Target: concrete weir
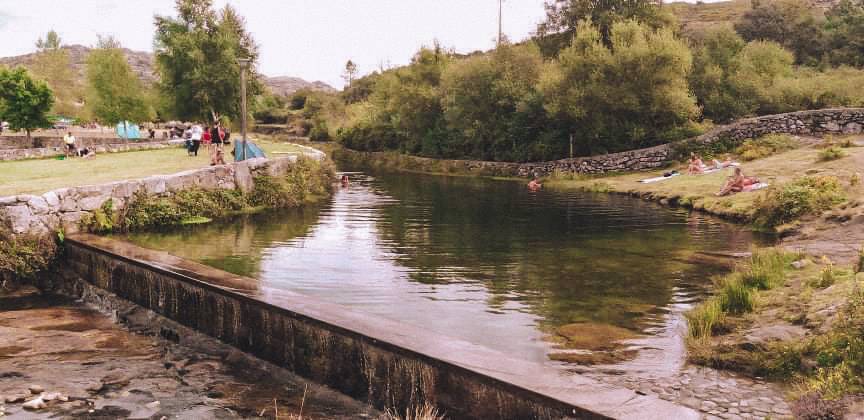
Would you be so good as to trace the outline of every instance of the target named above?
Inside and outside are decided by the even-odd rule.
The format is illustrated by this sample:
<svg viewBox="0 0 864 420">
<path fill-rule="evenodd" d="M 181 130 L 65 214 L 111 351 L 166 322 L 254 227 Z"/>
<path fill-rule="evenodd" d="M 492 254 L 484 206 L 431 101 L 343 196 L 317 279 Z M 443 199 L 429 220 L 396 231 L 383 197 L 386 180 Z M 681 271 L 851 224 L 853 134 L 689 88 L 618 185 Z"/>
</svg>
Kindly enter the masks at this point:
<svg viewBox="0 0 864 420">
<path fill-rule="evenodd" d="M 161 252 L 145 249 L 119 240 L 83 234 L 66 238 L 65 267 L 74 278 L 87 283 L 310 379 L 380 408 L 395 408 L 400 411 L 419 402 L 430 401 L 452 418 L 483 419 L 621 418 L 626 419 L 699 419 L 698 412 L 659 399 L 575 375 L 566 377 L 558 371 L 536 363 L 511 358 L 494 350 L 433 333 L 417 327 L 361 313 L 294 293 L 262 287 L 255 279 L 237 276 Z"/>
</svg>

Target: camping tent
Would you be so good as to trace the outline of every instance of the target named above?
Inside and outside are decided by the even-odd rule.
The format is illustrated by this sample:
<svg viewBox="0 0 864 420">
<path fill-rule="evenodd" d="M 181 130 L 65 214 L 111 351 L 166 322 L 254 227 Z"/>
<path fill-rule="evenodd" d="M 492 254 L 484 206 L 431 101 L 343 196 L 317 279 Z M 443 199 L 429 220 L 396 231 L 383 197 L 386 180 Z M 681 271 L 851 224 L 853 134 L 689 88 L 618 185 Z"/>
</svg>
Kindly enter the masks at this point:
<svg viewBox="0 0 864 420">
<path fill-rule="evenodd" d="M 125 124 L 122 122 L 118 123 L 116 127 L 116 132 L 118 136 L 122 138 L 133 139 L 139 139 L 141 138 L 139 126 L 130 122 L 126 121 Z"/>
<path fill-rule="evenodd" d="M 245 159 L 260 158 L 266 157 L 262 149 L 256 145 L 252 142 L 247 140 L 246 145 L 246 152 L 244 156 L 243 149 L 243 144 L 244 144 L 242 140 L 236 140 L 234 153 L 235 161 L 241 161 Z"/>
</svg>

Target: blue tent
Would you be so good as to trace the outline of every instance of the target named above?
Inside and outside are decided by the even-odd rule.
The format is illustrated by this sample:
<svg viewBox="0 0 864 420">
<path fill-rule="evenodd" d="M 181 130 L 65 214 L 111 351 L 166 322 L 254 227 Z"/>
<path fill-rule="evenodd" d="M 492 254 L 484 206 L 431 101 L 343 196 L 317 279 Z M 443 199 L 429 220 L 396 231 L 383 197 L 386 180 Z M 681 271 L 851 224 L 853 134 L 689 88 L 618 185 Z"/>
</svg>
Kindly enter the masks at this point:
<svg viewBox="0 0 864 420">
<path fill-rule="evenodd" d="M 118 123 L 116 127 L 116 132 L 118 136 L 122 138 L 135 139 L 140 139 L 141 137 L 139 127 L 138 125 L 127 121 L 124 126 L 123 122 Z"/>
<path fill-rule="evenodd" d="M 243 153 L 243 140 L 234 140 L 235 147 L 234 151 L 235 157 L 235 161 L 241 161 L 245 159 L 260 158 L 266 157 L 266 156 L 262 149 L 256 145 L 252 142 L 247 140 L 246 145 L 246 154 Z"/>
</svg>

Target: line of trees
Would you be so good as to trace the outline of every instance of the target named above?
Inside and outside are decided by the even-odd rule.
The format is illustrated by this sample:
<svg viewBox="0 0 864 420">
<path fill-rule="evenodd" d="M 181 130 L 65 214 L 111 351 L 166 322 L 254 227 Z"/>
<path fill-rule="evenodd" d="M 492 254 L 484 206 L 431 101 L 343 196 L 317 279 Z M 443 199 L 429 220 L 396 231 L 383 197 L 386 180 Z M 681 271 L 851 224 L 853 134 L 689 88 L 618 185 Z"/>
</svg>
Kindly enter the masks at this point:
<svg viewBox="0 0 864 420">
<path fill-rule="evenodd" d="M 420 49 L 409 65 L 354 79 L 342 94 L 347 121 L 326 121 L 345 146 L 360 150 L 393 150 L 430 157 L 517 161 L 558 159 L 570 156 L 570 138 L 577 155 L 597 154 L 650 146 L 697 135 L 713 123 L 723 123 L 746 116 L 834 106 L 864 106 L 864 70 L 864 48 L 864 0 L 844 0 L 822 16 L 801 0 L 755 3 L 739 22 L 683 37 L 673 16 L 653 0 L 556 0 L 547 2 L 547 18 L 533 39 L 516 45 L 503 45 L 490 53 L 462 56 L 438 47 Z"/>
</svg>

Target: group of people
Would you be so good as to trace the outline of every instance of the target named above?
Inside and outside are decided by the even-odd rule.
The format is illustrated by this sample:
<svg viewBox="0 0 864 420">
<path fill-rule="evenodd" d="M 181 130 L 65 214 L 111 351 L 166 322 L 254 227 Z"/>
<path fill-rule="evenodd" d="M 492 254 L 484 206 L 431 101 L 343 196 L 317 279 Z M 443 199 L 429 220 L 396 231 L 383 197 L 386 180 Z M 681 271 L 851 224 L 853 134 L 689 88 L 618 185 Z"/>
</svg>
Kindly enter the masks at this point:
<svg viewBox="0 0 864 420">
<path fill-rule="evenodd" d="M 734 163 L 727 154 L 722 162 L 716 159 L 712 160 L 712 165 L 706 165 L 701 157 L 695 153 L 691 153 L 688 168 L 688 175 L 698 175 L 706 173 L 706 171 L 713 171 L 735 166 L 734 172 L 732 176 L 728 177 L 721 189 L 714 195 L 719 196 L 723 196 L 745 191 L 748 189 L 761 183 L 758 178 L 745 176 L 742 169 Z"/>
<path fill-rule="evenodd" d="M 197 156 L 202 143 L 207 149 L 210 157 L 211 165 L 225 164 L 224 155 L 224 145 L 230 144 L 230 131 L 222 127 L 220 122 L 211 126 L 203 128 L 198 124 L 194 124 L 187 128 L 183 133 L 183 138 L 186 139 L 186 148 L 189 156 Z"/>
<path fill-rule="evenodd" d="M 63 141 L 65 148 L 65 157 L 76 157 L 91 158 L 96 155 L 95 151 L 91 148 L 83 147 L 79 147 L 78 141 L 75 137 L 70 131 L 63 137 Z"/>
</svg>

